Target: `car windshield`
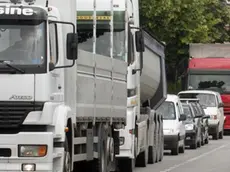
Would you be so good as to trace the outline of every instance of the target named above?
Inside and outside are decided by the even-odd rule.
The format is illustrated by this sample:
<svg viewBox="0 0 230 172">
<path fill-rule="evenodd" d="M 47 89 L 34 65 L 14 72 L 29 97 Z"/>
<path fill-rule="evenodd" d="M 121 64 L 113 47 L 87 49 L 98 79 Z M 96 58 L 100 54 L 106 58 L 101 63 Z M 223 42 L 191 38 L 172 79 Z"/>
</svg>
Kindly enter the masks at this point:
<svg viewBox="0 0 230 172">
<path fill-rule="evenodd" d="M 0 24 L 0 61 L 7 61 L 13 64 L 24 65 L 37 64 L 41 64 L 44 62 L 46 46 L 45 39 L 45 24 L 43 21 L 42 23 L 35 25 L 21 25 L 17 24 L 3 25 Z"/>
<path fill-rule="evenodd" d="M 173 102 L 165 101 L 165 102 L 161 104 L 161 106 L 157 109 L 157 113 L 161 113 L 163 115 L 163 119 L 166 120 L 171 120 L 176 119 L 176 117 L 175 106 Z"/>
<path fill-rule="evenodd" d="M 179 96 L 181 98 L 195 98 L 199 99 L 199 102 L 202 106 L 203 105 L 207 107 L 214 107 L 216 106 L 216 102 L 215 95 L 211 94 L 201 93 L 180 93 Z"/>
<path fill-rule="evenodd" d="M 203 75 L 199 74 L 195 75 L 196 74 L 193 74 L 189 76 L 189 86 L 190 86 L 194 89 L 204 89 L 216 91 L 220 93 L 221 94 L 226 93 L 230 93 L 230 79 L 229 75 L 219 75 L 213 74 L 215 75 L 201 74 Z"/>
<path fill-rule="evenodd" d="M 184 114 L 187 116 L 187 120 L 192 120 L 193 118 L 193 114 L 192 114 L 191 110 L 188 105 L 183 105 Z"/>
</svg>

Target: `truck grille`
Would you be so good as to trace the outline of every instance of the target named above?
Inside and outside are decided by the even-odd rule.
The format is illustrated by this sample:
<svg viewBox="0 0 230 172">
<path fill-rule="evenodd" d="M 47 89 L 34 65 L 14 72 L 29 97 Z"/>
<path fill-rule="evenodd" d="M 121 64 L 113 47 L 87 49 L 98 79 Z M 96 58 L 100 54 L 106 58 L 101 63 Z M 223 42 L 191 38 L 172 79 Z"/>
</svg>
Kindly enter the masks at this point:
<svg viewBox="0 0 230 172">
<path fill-rule="evenodd" d="M 29 112 L 34 111 L 42 111 L 44 103 L 42 102 L 1 102 L 0 100 L 0 128 L 16 128 L 20 127 L 22 123 L 23 123 Z"/>
</svg>

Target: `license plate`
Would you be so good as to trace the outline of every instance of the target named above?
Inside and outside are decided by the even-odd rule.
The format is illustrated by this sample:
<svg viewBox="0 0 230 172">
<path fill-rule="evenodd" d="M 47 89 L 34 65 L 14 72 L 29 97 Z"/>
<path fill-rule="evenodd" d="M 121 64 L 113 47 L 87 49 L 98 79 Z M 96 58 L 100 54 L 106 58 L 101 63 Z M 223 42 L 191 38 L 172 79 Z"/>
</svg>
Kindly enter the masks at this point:
<svg viewBox="0 0 230 172">
<path fill-rule="evenodd" d="M 191 137 L 186 137 L 186 139 L 191 139 Z"/>
</svg>

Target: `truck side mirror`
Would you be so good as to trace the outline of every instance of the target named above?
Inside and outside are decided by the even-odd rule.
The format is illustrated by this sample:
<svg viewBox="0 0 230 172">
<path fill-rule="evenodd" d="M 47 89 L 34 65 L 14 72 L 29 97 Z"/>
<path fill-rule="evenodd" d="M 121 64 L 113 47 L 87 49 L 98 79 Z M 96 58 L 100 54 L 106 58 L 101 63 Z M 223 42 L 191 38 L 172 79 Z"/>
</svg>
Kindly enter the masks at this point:
<svg viewBox="0 0 230 172">
<path fill-rule="evenodd" d="M 67 42 L 66 44 L 67 48 L 66 46 L 67 58 L 69 60 L 75 60 L 77 59 L 78 51 L 78 37 L 77 33 L 68 33 L 67 36 Z"/>
<path fill-rule="evenodd" d="M 136 51 L 139 52 L 144 52 L 145 51 L 144 40 L 142 31 L 136 31 L 135 33 L 135 37 Z"/>
</svg>

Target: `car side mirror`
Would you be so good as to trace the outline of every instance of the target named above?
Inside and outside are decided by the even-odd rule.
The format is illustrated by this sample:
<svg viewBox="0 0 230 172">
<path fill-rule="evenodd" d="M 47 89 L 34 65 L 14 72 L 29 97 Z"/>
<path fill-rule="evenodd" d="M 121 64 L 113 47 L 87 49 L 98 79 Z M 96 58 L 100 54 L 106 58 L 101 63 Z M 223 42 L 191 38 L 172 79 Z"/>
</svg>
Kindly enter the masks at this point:
<svg viewBox="0 0 230 172">
<path fill-rule="evenodd" d="M 204 116 L 200 115 L 196 115 L 198 116 L 195 116 L 195 118 L 202 118 Z"/>
<path fill-rule="evenodd" d="M 185 114 L 181 114 L 179 120 L 180 121 L 184 121 L 188 118 L 187 117 Z"/>
<path fill-rule="evenodd" d="M 209 119 L 210 117 L 210 115 L 205 115 L 201 118 L 205 119 Z"/>
<path fill-rule="evenodd" d="M 224 107 L 224 103 L 219 103 L 218 108 Z"/>
<path fill-rule="evenodd" d="M 139 52 L 144 52 L 145 51 L 144 40 L 143 33 L 140 29 L 140 31 L 136 31 L 135 33 L 135 37 L 136 51 Z"/>
<path fill-rule="evenodd" d="M 66 44 L 67 48 L 66 46 L 67 58 L 69 60 L 75 60 L 77 59 L 78 51 L 78 38 L 77 33 L 68 33 L 67 36 L 67 42 Z"/>
</svg>

